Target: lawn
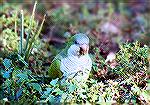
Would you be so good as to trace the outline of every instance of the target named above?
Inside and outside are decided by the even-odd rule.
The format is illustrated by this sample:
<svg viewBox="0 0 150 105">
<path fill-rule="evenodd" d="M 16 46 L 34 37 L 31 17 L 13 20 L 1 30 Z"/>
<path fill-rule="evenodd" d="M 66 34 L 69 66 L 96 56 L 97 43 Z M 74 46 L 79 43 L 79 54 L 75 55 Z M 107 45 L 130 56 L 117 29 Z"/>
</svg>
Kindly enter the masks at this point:
<svg viewBox="0 0 150 105">
<path fill-rule="evenodd" d="M 104 104 L 113 105 L 124 104 L 137 105 L 135 104 L 144 105 L 150 105 L 150 29 L 149 17 L 150 13 L 149 0 L 117 0 L 90 0 L 87 1 L 83 0 L 79 1 L 71 0 L 56 1 L 52 0 L 31 1 L 25 0 L 14 1 L 9 0 L 5 0 L 0 2 L 0 21 L 1 25 L 0 36 L 0 104 L 5 105 L 28 105 L 33 104 L 37 105 L 42 104 L 48 104 L 52 105 L 67 104 L 71 105 L 78 104 L 94 104 L 106 105 Z M 60 66 L 60 71 L 62 71 L 61 66 L 53 62 L 62 51 L 67 51 L 73 43 L 77 43 L 73 40 L 73 36 L 81 33 L 86 34 L 89 39 L 88 51 L 87 53 L 92 62 L 91 69 L 86 80 L 81 72 L 79 78 L 75 76 L 79 74 L 78 71 L 71 79 L 68 74 L 68 78 L 62 83 L 62 78 L 53 78 L 49 75 L 50 65 L 55 67 Z M 78 82 L 75 78 L 81 79 Z M 67 67 L 71 68 L 73 64 Z M 63 58 L 59 61 L 62 62 Z M 63 71 L 63 77 L 65 74 Z M 84 61 L 80 63 L 84 63 Z"/>
</svg>

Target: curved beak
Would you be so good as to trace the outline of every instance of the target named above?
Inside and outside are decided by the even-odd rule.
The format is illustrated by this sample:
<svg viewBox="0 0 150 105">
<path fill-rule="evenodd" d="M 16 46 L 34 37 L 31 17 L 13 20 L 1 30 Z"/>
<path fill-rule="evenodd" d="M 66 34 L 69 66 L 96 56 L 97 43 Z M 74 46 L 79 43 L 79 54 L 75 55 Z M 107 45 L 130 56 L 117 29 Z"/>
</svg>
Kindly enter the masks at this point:
<svg viewBox="0 0 150 105">
<path fill-rule="evenodd" d="M 84 55 L 88 53 L 89 47 L 87 44 L 83 44 L 81 45 L 80 46 L 80 52 L 79 50 L 80 55 Z"/>
</svg>

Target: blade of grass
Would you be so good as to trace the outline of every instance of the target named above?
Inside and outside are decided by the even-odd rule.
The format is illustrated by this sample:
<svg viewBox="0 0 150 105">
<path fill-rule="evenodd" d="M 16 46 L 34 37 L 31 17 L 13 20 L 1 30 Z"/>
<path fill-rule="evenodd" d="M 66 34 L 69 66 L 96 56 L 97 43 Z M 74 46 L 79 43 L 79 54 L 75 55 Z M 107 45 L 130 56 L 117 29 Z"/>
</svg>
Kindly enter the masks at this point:
<svg viewBox="0 0 150 105">
<path fill-rule="evenodd" d="M 109 20 L 109 23 L 112 18 L 112 16 L 114 12 L 113 3 L 111 2 L 107 5 L 109 5 L 108 10 L 109 14 L 108 15 L 108 22 Z"/>
<path fill-rule="evenodd" d="M 23 54 L 23 44 L 24 32 L 24 25 L 23 27 L 24 23 L 24 17 L 23 10 L 21 10 L 21 26 L 20 39 L 20 52 L 18 53 Z"/>
<path fill-rule="evenodd" d="M 17 34 L 17 17 L 18 19 L 17 15 L 17 11 L 16 10 L 15 17 L 15 34 Z"/>
<path fill-rule="evenodd" d="M 32 13 L 30 20 L 29 28 L 26 40 L 25 53 L 26 53 L 28 47 L 30 35 L 31 33 L 32 24 L 34 19 L 35 11 L 37 3 L 37 1 L 35 1 L 35 2 Z"/>
<path fill-rule="evenodd" d="M 33 44 L 39 35 L 42 29 L 45 19 L 45 15 L 46 16 L 45 14 L 39 29 L 36 35 L 35 33 L 34 35 L 29 43 L 29 46 L 26 53 L 26 59 L 28 59 L 30 53 L 31 47 L 32 49 Z"/>
</svg>

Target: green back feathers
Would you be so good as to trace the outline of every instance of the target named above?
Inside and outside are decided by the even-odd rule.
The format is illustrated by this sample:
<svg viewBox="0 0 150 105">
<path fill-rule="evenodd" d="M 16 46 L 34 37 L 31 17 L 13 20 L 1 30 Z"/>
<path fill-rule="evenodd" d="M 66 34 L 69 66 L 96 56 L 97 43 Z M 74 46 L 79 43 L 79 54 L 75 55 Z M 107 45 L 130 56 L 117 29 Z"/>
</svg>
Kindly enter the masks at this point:
<svg viewBox="0 0 150 105">
<path fill-rule="evenodd" d="M 61 61 L 61 59 L 65 58 L 66 56 L 67 58 L 67 52 L 70 46 L 73 44 L 74 36 L 70 38 L 67 42 L 67 47 L 66 45 L 65 49 L 62 50 L 53 60 L 48 71 L 48 75 L 49 75 L 51 79 L 61 78 L 63 74 L 60 69 Z"/>
<path fill-rule="evenodd" d="M 61 73 L 60 68 L 61 60 L 57 59 L 58 60 L 54 60 L 50 66 L 49 71 L 48 69 L 48 73 L 51 79 L 61 78 L 62 76 L 62 71 Z"/>
</svg>

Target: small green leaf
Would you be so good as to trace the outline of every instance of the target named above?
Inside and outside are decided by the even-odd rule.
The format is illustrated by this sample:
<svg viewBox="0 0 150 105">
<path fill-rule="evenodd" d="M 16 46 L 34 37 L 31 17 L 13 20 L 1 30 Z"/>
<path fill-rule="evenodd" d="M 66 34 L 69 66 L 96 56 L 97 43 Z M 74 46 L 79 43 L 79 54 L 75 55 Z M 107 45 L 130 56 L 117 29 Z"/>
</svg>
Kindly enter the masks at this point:
<svg viewBox="0 0 150 105">
<path fill-rule="evenodd" d="M 3 74 L 3 78 L 9 78 L 10 77 L 10 73 L 7 71 Z"/>
<path fill-rule="evenodd" d="M 59 78 L 53 80 L 49 83 L 53 86 L 55 86 L 57 83 Z"/>
<path fill-rule="evenodd" d="M 12 73 L 12 77 L 15 78 L 16 78 L 17 75 L 21 73 L 22 73 L 20 69 L 16 67 L 15 67 Z"/>
<path fill-rule="evenodd" d="M 144 98 L 145 99 L 148 101 L 149 99 L 150 101 L 149 95 L 150 95 L 148 91 L 143 91 L 141 94 Z"/>
<path fill-rule="evenodd" d="M 50 103 L 54 103 L 55 101 L 55 96 L 51 95 L 50 94 L 48 98 Z"/>
<path fill-rule="evenodd" d="M 3 61 L 3 65 L 4 65 L 6 69 L 7 67 L 7 69 L 11 67 L 12 61 L 9 59 L 5 58 Z"/>
<path fill-rule="evenodd" d="M 32 71 L 28 69 L 25 69 L 25 73 L 29 75 L 32 75 Z"/>
<path fill-rule="evenodd" d="M 23 79 L 27 79 L 26 80 L 28 79 L 28 75 L 21 73 L 16 75 L 18 76 L 16 77 L 19 77 Z"/>
<path fill-rule="evenodd" d="M 43 98 L 47 98 L 47 95 L 46 94 L 42 94 L 43 95 L 39 98 L 45 99 Z"/>
<path fill-rule="evenodd" d="M 47 98 L 50 93 L 52 90 L 52 88 L 46 88 L 46 92 L 45 90 L 44 93 L 41 97 L 42 98 Z"/>
<path fill-rule="evenodd" d="M 62 95 L 63 93 L 63 91 L 58 88 L 56 89 L 52 92 L 56 92 L 56 95 Z"/>
<path fill-rule="evenodd" d="M 98 102 L 96 103 L 100 103 L 105 102 L 104 98 L 101 96 L 98 97 Z"/>
<path fill-rule="evenodd" d="M 16 93 L 16 99 L 18 100 L 21 95 L 22 95 L 23 89 L 21 87 Z"/>
<path fill-rule="evenodd" d="M 52 88 L 46 88 L 46 90 L 49 94 L 52 90 Z"/>
<path fill-rule="evenodd" d="M 93 103 L 94 102 L 98 99 L 98 95 L 93 94 L 92 99 Z"/>
<path fill-rule="evenodd" d="M 72 84 L 70 84 L 68 89 L 70 93 L 74 92 L 76 88 L 76 85 Z"/>
<path fill-rule="evenodd" d="M 28 67 L 28 63 L 26 63 L 23 57 L 22 57 L 18 54 L 19 61 L 20 61 L 27 67 Z"/>
<path fill-rule="evenodd" d="M 86 95 L 80 94 L 80 96 L 82 99 L 86 99 L 88 97 Z"/>
<path fill-rule="evenodd" d="M 30 84 L 33 88 L 34 89 L 40 92 L 42 91 L 42 90 L 41 86 L 37 83 L 32 83 Z"/>
<path fill-rule="evenodd" d="M 10 74 L 13 70 L 13 68 L 10 68 L 8 71 Z"/>
<path fill-rule="evenodd" d="M 5 86 L 8 87 L 10 87 L 12 85 L 12 81 L 8 79 L 5 81 Z"/>
<path fill-rule="evenodd" d="M 65 91 L 62 95 L 62 101 L 66 99 L 68 95 L 67 93 L 66 95 Z"/>
</svg>

